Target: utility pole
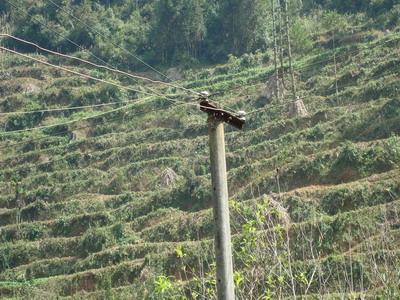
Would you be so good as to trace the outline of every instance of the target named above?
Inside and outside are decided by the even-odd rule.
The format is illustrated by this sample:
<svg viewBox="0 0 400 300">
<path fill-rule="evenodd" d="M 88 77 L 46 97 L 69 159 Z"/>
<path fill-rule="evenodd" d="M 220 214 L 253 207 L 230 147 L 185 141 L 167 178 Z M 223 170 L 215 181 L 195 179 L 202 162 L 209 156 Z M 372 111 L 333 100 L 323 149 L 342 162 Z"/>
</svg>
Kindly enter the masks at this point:
<svg viewBox="0 0 400 300">
<path fill-rule="evenodd" d="M 277 22 L 278 22 L 279 42 L 279 55 L 280 69 L 282 85 L 282 97 L 286 88 L 285 80 L 284 59 L 284 51 L 283 30 L 283 26 L 282 7 L 281 0 L 277 0 L 277 10 L 278 18 Z"/>
<path fill-rule="evenodd" d="M 336 96 L 337 98 L 339 93 L 338 86 L 337 67 L 336 52 L 336 40 L 335 28 L 333 31 L 333 47 L 334 55 L 333 53 L 334 59 L 334 65 L 335 83 Z"/>
<path fill-rule="evenodd" d="M 290 36 L 290 24 L 289 20 L 288 3 L 289 0 L 283 0 L 284 2 L 284 6 L 283 6 L 285 17 L 287 41 L 287 46 L 289 62 L 289 66 L 291 75 L 291 81 L 293 98 L 295 101 L 297 97 L 296 89 L 296 86 L 292 61 L 291 39 Z"/>
<path fill-rule="evenodd" d="M 277 40 L 277 32 L 276 19 L 276 15 L 275 0 L 271 0 L 272 4 L 272 12 L 273 30 L 274 50 L 274 60 L 275 80 L 275 86 L 276 84 L 275 91 L 277 100 L 280 102 L 280 90 L 279 81 L 278 60 L 277 55 L 278 57 Z"/>
<path fill-rule="evenodd" d="M 226 168 L 225 146 L 224 137 L 224 124 L 225 122 L 241 130 L 245 122 L 244 116 L 244 112 L 239 112 L 240 116 L 236 116 L 224 110 L 220 109 L 214 104 L 210 103 L 207 98 L 209 93 L 203 92 L 200 104 L 200 109 L 208 114 L 208 125 L 210 154 L 211 170 L 214 220 L 216 229 L 215 234 L 216 271 L 217 292 L 218 300 L 235 300 L 233 273 L 233 268 L 231 242 L 230 219 L 229 213 L 228 190 Z"/>
</svg>

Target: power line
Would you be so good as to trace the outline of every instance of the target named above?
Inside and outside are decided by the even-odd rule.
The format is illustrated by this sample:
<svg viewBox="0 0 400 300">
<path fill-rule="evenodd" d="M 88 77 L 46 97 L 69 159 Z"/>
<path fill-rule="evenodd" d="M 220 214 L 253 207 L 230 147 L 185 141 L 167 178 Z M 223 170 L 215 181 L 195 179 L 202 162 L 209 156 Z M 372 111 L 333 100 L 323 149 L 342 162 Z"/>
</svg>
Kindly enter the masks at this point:
<svg viewBox="0 0 400 300">
<path fill-rule="evenodd" d="M 291 103 L 295 102 L 297 100 L 302 100 L 308 98 L 306 97 L 311 97 L 314 95 L 305 95 L 293 101 L 286 102 L 281 104 L 267 105 L 263 107 L 246 113 L 246 115 L 250 115 L 266 110 L 279 107 L 284 107 Z M 372 76 L 367 78 L 363 80 L 363 82 L 367 82 L 371 80 L 376 79 L 383 77 L 385 76 L 383 75 L 375 75 L 377 76 Z M 340 89 L 354 85 L 354 83 L 350 83 L 348 84 L 339 86 Z M 258 83 L 248 86 L 245 87 L 247 88 L 254 87 L 259 85 L 263 85 L 264 83 L 260 82 L 262 83 Z M 327 89 L 323 91 L 328 92 L 335 91 L 335 87 Z M 243 88 L 243 86 L 237 86 L 229 90 L 230 91 L 235 90 L 241 88 Z M 387 74 L 387 76 L 394 75 L 392 74 Z M 336 95 L 334 95 L 330 97 L 336 97 Z"/>
<path fill-rule="evenodd" d="M 265 110 L 272 108 L 287 106 L 290 103 L 292 103 L 298 100 L 302 100 L 308 98 L 306 97 L 311 97 L 314 95 L 306 95 L 302 97 L 293 101 L 288 102 L 280 104 L 272 105 L 268 105 L 264 107 L 248 112 L 247 115 L 251 115 L 259 112 Z M 377 76 L 372 76 L 365 79 L 364 82 L 368 82 L 374 79 L 378 79 L 385 76 L 379 75 L 375 75 Z M 351 82 L 350 84 L 344 85 L 339 86 L 340 90 L 341 89 L 352 86 L 354 85 Z M 336 88 L 335 87 L 325 90 L 327 92 L 332 92 L 336 90 Z M 334 95 L 330 97 L 332 97 L 336 98 L 338 96 Z M 390 75 L 394 75 L 392 74 L 388 74 L 388 76 Z"/>
<path fill-rule="evenodd" d="M 125 89 L 128 89 L 133 90 L 133 89 L 113 83 L 87 75 L 76 72 L 68 69 L 50 64 L 46 62 L 41 61 L 17 52 L 1 47 L 3 49 L 22 56 L 35 60 L 53 67 L 60 68 L 66 71 L 70 72 L 74 72 L 74 74 L 85 77 L 91 79 L 115 85 Z M 271 106 L 267 106 L 269 107 L 259 109 L 251 112 L 248 114 L 251 114 L 261 110 L 267 109 L 273 107 Z M 194 105 L 198 106 L 198 104 L 196 103 L 190 103 L 182 102 L 182 103 L 190 105 Z M 43 48 L 30 42 L 26 42 L 28 43 L 36 46 L 40 48 L 41 49 L 45 49 Z M 49 50 L 47 51 L 49 51 L 58 55 L 64 56 L 63 55 L 53 51 Z M 95 105 L 97 106 L 101 106 L 110 105 L 112 104 L 98 104 L 100 105 Z M 42 110 L 40 111 L 35 111 L 37 112 L 52 111 L 50 110 Z M 82 107 L 76 107 L 74 108 L 67 108 L 69 109 L 84 108 Z M 59 110 L 65 110 L 61 108 L 58 109 L 54 109 L 54 111 Z M 86 62 L 90 64 L 98 66 L 98 65 L 85 61 Z M 99 66 L 105 68 L 112 70 L 111 69 L 104 66 Z M 174 99 L 170 99 L 170 100 L 178 102 L 180 102 Z M 388 40 L 384 43 L 389 42 L 393 40 Z M 2 35 L 4 36 L 8 36 L 12 37 L 13 36 L 7 35 Z M 70 58 L 74 58 L 75 57 L 65 56 Z M 274 107 L 279 106 L 283 106 L 281 105 L 275 105 Z M 32 113 L 30 112 L 20 112 L 23 113 Z M 318 63 L 316 63 L 308 65 L 314 65 Z M 17 38 L 16 39 L 24 41 L 21 39 Z M 134 90 L 135 92 L 139 92 L 140 91 Z M 345 54 L 349 56 L 349 53 Z M 123 73 L 125 73 L 122 71 L 118 71 Z M 163 96 L 161 95 L 157 95 L 161 97 Z M 90 107 L 89 105 L 84 107 Z M 7 113 L 1 113 L 4 114 L 9 114 Z M 26 129 L 29 130 L 34 130 L 32 129 Z M 90 106 L 93 107 L 95 107 L 95 106 Z M 146 92 L 141 92 L 144 93 Z"/>
<path fill-rule="evenodd" d="M 138 90 L 116 83 L 112 82 L 85 74 L 76 71 L 60 66 L 55 65 L 41 60 L 10 49 L 0 46 L 0 50 L 1 49 L 6 51 L 23 57 L 40 63 L 45 65 L 59 69 L 85 78 L 115 86 L 120 88 L 138 93 L 140 93 L 153 96 L 158 96 L 162 98 L 166 99 L 170 101 L 181 103 L 198 107 L 199 105 L 195 102 L 185 102 L 177 100 L 155 92 L 154 94 L 147 92 Z M 219 109 L 214 109 L 217 110 Z"/>
<path fill-rule="evenodd" d="M 54 65 L 49 63 L 27 55 L 18 52 L 4 47 L 0 46 L 0 48 L 8 52 L 30 59 L 48 66 L 56 68 L 79 76 L 97 81 L 105 83 L 119 87 L 128 90 L 149 95 L 154 96 L 156 95 L 146 92 L 139 91 L 122 85 L 101 79 L 88 75 L 75 71 L 69 69 L 61 66 Z M 170 98 L 163 95 L 155 94 L 158 96 L 174 102 L 199 107 L 198 103 L 192 102 L 185 102 Z M 36 128 L 29 128 L 25 129 L 16 131 L 9 131 L 2 134 L 16 133 L 33 130 Z M 37 127 L 37 129 L 47 128 L 42 126 L 43 127 Z M 218 110 L 217 108 L 213 110 Z"/>
<path fill-rule="evenodd" d="M 100 113 L 93 116 L 90 116 L 61 123 L 54 124 L 35 127 L 22 129 L 18 130 L 2 132 L 0 132 L 0 136 L 5 135 L 24 132 L 36 130 L 45 129 L 69 124 L 86 120 L 99 117 L 100 116 L 118 111 L 132 106 L 133 104 L 129 105 L 129 104 L 122 107 L 117 108 L 109 111 Z M 134 104 L 137 104 L 148 100 L 150 98 L 144 98 L 136 101 Z"/>
<path fill-rule="evenodd" d="M 104 115 L 105 114 L 110 113 L 126 108 L 131 107 L 131 105 L 127 105 L 122 107 L 118 108 L 92 116 L 85 117 L 80 119 L 72 120 L 66 122 L 48 125 L 41 126 L 10 131 L 0 132 L 0 136 L 5 135 L 19 133 L 36 130 L 45 129 L 69 124 L 86 120 L 100 116 Z M 152 97 L 148 97 L 150 98 L 145 98 L 137 100 L 134 104 L 140 103 L 145 100 L 147 100 Z M 179 103 L 183 105 L 192 105 L 192 103 L 188 103 L 180 101 L 173 101 Z"/>
<path fill-rule="evenodd" d="M 299 70 L 297 71 L 305 70 L 313 66 L 318 65 L 320 65 L 333 60 L 331 58 L 324 60 L 320 60 L 316 62 L 308 64 L 298 67 L 294 67 L 294 70 Z M 355 51 L 348 52 L 340 56 L 337 56 L 337 58 L 345 57 L 358 52 L 360 51 L 359 50 L 355 50 Z M 381 45 L 394 41 L 398 40 L 399 36 L 395 37 L 397 38 L 389 39 L 381 43 Z M 238 85 L 240 86 L 235 86 L 229 89 L 229 91 L 235 90 L 243 88 L 243 85 Z M 252 87 L 265 83 L 260 82 L 258 83 L 246 86 L 246 88 L 248 88 Z M 217 93 L 212 93 L 212 96 L 220 94 L 220 92 L 215 92 Z M 357 57 L 358 56 L 362 53 L 358 53 Z M 379 39 L 376 43 L 380 42 Z M 393 35 L 397 35 L 395 32 Z M 271 72 L 273 72 L 273 69 L 271 69 Z"/>
<path fill-rule="evenodd" d="M 54 68 L 59 69 L 72 74 L 80 76 L 85 78 L 115 86 L 124 89 L 135 92 L 136 93 L 141 93 L 154 96 L 156 94 L 153 94 L 143 91 L 138 90 L 112 82 L 102 79 L 94 77 L 93 76 L 81 73 L 64 67 L 55 65 L 47 62 L 16 51 L 0 46 L 0 49 L 14 54 L 37 62 Z"/>
<path fill-rule="evenodd" d="M 87 53 L 91 56 L 92 56 L 106 65 L 111 67 L 113 69 L 117 70 L 117 68 L 110 64 L 81 46 L 73 41 L 67 37 L 55 31 L 54 33 L 55 33 L 62 38 L 66 40 L 77 47 L 82 51 Z M 10 0 L 6 0 L 9 4 L 19 11 L 22 12 L 26 13 L 33 18 L 37 17 L 36 16 L 29 13 L 29 11 L 23 10 L 9 1 Z M 198 95 L 199 93 L 194 90 L 185 88 L 184 86 L 180 85 L 176 85 L 168 83 L 171 86 L 193 92 L 194 93 Z M 51 29 L 49 26 L 40 19 L 36 18 L 36 21 L 40 23 L 43 26 L 49 28 L 47 29 Z M 123 50 L 127 52 L 128 52 L 128 54 L 132 55 L 128 50 L 124 49 Z M 114 46 L 121 49 L 119 46 L 114 44 Z M 61 8 L 54 3 L 52 4 L 54 4 L 59 8 Z M 164 76 L 168 79 L 173 81 L 164 75 L 163 75 Z M 149 87 L 145 87 L 147 88 L 151 90 Z M 86 24 L 81 21 L 84 25 Z M 86 27 L 88 27 L 87 24 Z M 166 82 L 163 83 L 166 84 Z M 153 81 L 156 82 L 158 81 Z"/>
<path fill-rule="evenodd" d="M 323 60 L 307 65 L 302 66 L 304 67 L 295 68 L 295 70 L 303 70 L 315 65 L 322 64 L 322 63 L 331 61 L 331 59 L 326 59 L 328 60 Z M 258 109 L 249 113 L 248 114 L 248 115 L 256 112 L 257 111 L 280 106 L 285 106 L 287 103 L 286 104 L 268 105 L 268 107 L 263 107 L 265 108 Z M 381 43 L 381 45 L 394 41 L 398 40 L 399 38 L 396 33 L 392 34 L 397 36 L 393 39 L 389 39 Z M 358 49 L 357 51 L 353 51 L 349 53 L 344 54 L 341 56 L 337 56 L 337 58 L 342 57 L 344 57 L 352 54 L 358 52 Z M 230 89 L 230 91 L 242 88 L 244 86 L 240 85 L 242 86 L 237 86 Z M 381 75 L 377 75 L 377 76 L 370 77 L 365 80 L 369 80 L 381 77 Z M 245 87 L 248 88 L 253 87 L 264 83 L 258 83 Z M 354 84 L 349 84 L 347 85 L 342 85 L 341 88 L 352 85 Z M 336 89 L 331 88 L 333 89 L 324 90 L 327 91 L 332 91 Z M 377 44 L 380 42 L 379 40 L 374 43 Z M 304 97 L 300 98 L 303 99 Z"/>
<path fill-rule="evenodd" d="M 131 78 L 138 79 L 146 81 L 157 84 L 160 84 L 191 92 L 197 94 L 195 95 L 200 95 L 200 93 L 192 91 L 192 90 L 166 82 L 153 80 L 143 76 L 135 75 L 130 73 L 106 66 L 97 64 L 84 59 L 61 53 L 57 52 L 44 48 L 37 44 L 14 36 L 13 35 L 0 33 L 0 36 L 7 37 L 23 43 L 28 44 L 37 48 L 45 52 L 65 58 L 71 59 L 88 64 L 92 66 L 110 71 L 116 73 L 127 76 Z"/>
<path fill-rule="evenodd" d="M 56 34 L 62 38 L 66 40 L 72 44 L 77 47 L 82 51 L 87 53 L 91 56 L 95 58 L 105 64 L 109 66 L 113 67 L 113 66 L 94 54 L 89 51 L 80 45 L 76 43 L 67 37 L 63 35 L 56 31 L 51 30 L 53 31 L 52 32 Z M 32 15 L 28 10 L 20 8 L 8 0 L 5 1 L 9 2 L 7 3 L 22 13 L 25 13 L 33 18 L 37 17 L 35 16 L 37 15 Z M 34 19 L 43 26 L 48 28 L 49 29 L 51 28 L 39 18 L 38 18 Z"/>
<path fill-rule="evenodd" d="M 2 149 L 10 147 L 14 147 L 25 143 L 39 141 L 44 139 L 48 139 L 54 136 L 46 136 L 40 138 L 32 139 L 24 141 L 10 145 L 1 147 L 0 149 Z M 18 155 L 18 157 L 22 156 L 26 156 L 32 153 L 32 152 L 37 153 L 49 151 L 59 147 L 66 147 L 70 146 L 70 144 L 66 144 L 64 145 L 58 146 L 27 152 L 20 155 Z M 152 112 L 156 112 L 161 110 L 165 110 L 166 108 L 162 107 L 163 108 L 153 108 L 155 109 L 148 110 L 141 112 L 137 112 L 130 115 L 133 116 L 142 115 L 147 114 Z M 82 126 L 75 128 L 75 130 L 79 130 L 88 128 L 92 126 L 93 125 L 84 125 L 86 126 Z M 183 104 L 173 104 L 171 102 L 167 108 L 182 106 Z M 16 156 L 10 156 L 0 162 L 0 164 L 4 163 L 9 159 Z M 63 133 L 68 133 L 71 131 L 69 130 L 63 130 L 65 131 L 61 131 L 57 132 L 57 135 Z M 119 116 L 117 116 L 107 119 L 107 121 L 112 121 L 116 120 Z M 103 116 L 107 114 L 113 112 L 111 111 L 107 112 L 103 115 Z M 112 133 L 115 134 L 121 134 L 119 133 Z"/>
<path fill-rule="evenodd" d="M 20 146 L 21 145 L 31 142 L 39 141 L 47 139 L 54 137 L 55 136 L 45 136 L 43 137 L 26 140 L 8 145 L 1 146 L 0 149 L 1 150 L 12 147 Z M 142 112 L 138 112 L 135 114 L 133 114 L 133 116 L 137 115 L 144 114 L 151 112 L 153 112 L 165 109 L 166 108 L 157 108 L 152 110 Z M 75 130 L 79 130 L 88 128 L 92 126 L 93 125 L 86 125 L 75 128 Z M 65 134 L 63 133 L 68 133 L 71 131 L 68 129 L 66 130 L 59 131 L 54 135 Z M 168 107 L 167 108 L 169 108 L 174 105 L 177 106 L 181 106 L 184 104 L 176 104 L 170 103 Z M 109 121 L 113 121 L 119 117 L 115 115 L 115 117 L 108 119 Z"/>
<path fill-rule="evenodd" d="M 290 103 L 286 103 L 273 105 L 268 105 L 266 106 L 247 113 L 247 115 L 251 115 L 257 113 L 270 109 L 280 107 L 285 107 Z M 40 138 L 27 140 L 12 144 L 13 145 L 7 145 L 0 147 L 0 150 L 11 147 L 19 146 L 19 145 L 35 141 L 51 138 L 48 136 Z M 381 75 L 377 75 L 377 76 L 370 77 L 365 80 L 369 80 L 381 77 Z M 82 129 L 92 126 L 90 125 L 86 125 L 88 126 L 79 127 L 76 129 Z M 347 85 L 342 85 L 341 88 L 353 85 L 351 84 Z M 154 111 L 162 110 L 165 108 L 159 108 L 161 109 L 151 110 Z M 69 132 L 67 129 L 66 131 L 60 132 L 58 133 L 65 133 Z M 303 99 L 310 96 L 305 96 L 301 98 L 299 99 Z M 327 91 L 334 91 L 334 88 L 331 89 Z M 187 103 L 182 103 L 179 105 L 183 105 Z M 110 112 L 105 112 L 108 113 Z M 143 113 L 138 113 L 141 114 Z"/>
<path fill-rule="evenodd" d="M 164 96 L 166 95 L 158 94 L 154 94 L 147 92 L 138 90 L 116 83 L 112 82 L 85 74 L 76 71 L 60 66 L 55 65 L 47 62 L 19 52 L 0 46 L 0 50 L 1 49 L 6 51 L 40 63 L 45 65 L 59 69 L 68 72 L 85 78 L 115 86 L 124 89 L 138 93 L 146 94 L 148 95 L 161 97 L 171 101 L 184 103 L 188 105 L 193 105 L 198 106 L 198 104 L 194 102 L 190 103 L 188 102 L 184 102 L 174 99 Z"/>
<path fill-rule="evenodd" d="M 38 127 L 30 128 L 19 130 L 0 133 L 1 135 L 7 134 L 29 131 L 51 127 L 53 127 L 61 125 L 65 125 L 70 123 L 80 121 L 88 119 L 86 118 L 79 120 L 74 120 L 64 123 Z M 262 111 L 278 107 L 283 107 L 288 105 L 290 103 L 281 103 L 283 104 L 270 105 L 248 112 L 247 115 L 251 115 Z M 123 103 L 121 102 L 112 102 L 114 103 L 97 104 L 99 105 L 77 107 L 65 108 L 54 109 L 54 110 L 77 109 L 77 108 L 92 107 L 102 106 Z M 366 80 L 370 81 L 370 80 L 382 77 L 382 75 L 376 75 L 378 76 L 373 76 L 366 79 Z M 192 105 L 192 103 L 183 102 L 179 101 L 175 101 L 185 105 Z M 149 98 L 140 99 L 140 102 L 150 99 L 152 97 L 147 97 Z M 354 84 L 349 84 L 347 85 L 342 85 L 341 88 L 348 87 L 346 86 L 351 86 Z M 136 100 L 126 101 L 127 102 L 136 102 L 135 104 L 139 102 L 139 100 L 135 101 Z M 53 110 L 42 110 L 34 112 L 40 112 L 51 111 Z M 310 96 L 305 96 L 297 100 L 303 99 Z M 333 91 L 333 88 L 326 91 Z M 28 112 L 19 112 L 22 113 L 30 113 Z M 92 116 L 93 118 L 97 116 Z M 115 110 L 119 110 L 119 108 Z M 194 105 L 198 106 L 197 104 Z"/>
<path fill-rule="evenodd" d="M 80 106 L 66 107 L 54 108 L 38 110 L 28 111 L 22 111 L 4 112 L 0 112 L 0 116 L 3 115 L 17 115 L 22 114 L 41 113 L 50 112 L 65 111 L 82 109 L 89 108 L 94 108 L 99 107 L 110 106 L 119 104 L 123 104 L 135 102 L 139 99 L 135 99 L 133 100 L 110 102 L 99 104 Z M 148 97 L 149 100 L 152 97 Z"/>
<path fill-rule="evenodd" d="M 122 47 L 110 41 L 110 44 L 119 49 L 125 52 L 149 68 L 163 77 L 171 81 L 172 81 L 169 77 L 149 64 L 133 53 Z M 103 34 L 94 28 L 93 28 L 84 22 L 79 18 L 75 16 L 71 10 L 64 8 L 58 5 L 58 4 L 51 0 L 49 0 L 51 3 L 59 9 L 65 12 L 73 18 L 82 24 L 89 30 L 93 33 L 93 32 L 97 34 L 98 35 L 103 36 Z M 192 90 L 191 91 L 193 92 L 197 94 L 199 94 L 198 93 Z"/>
<path fill-rule="evenodd" d="M 62 70 L 82 77 L 96 81 L 104 83 L 115 86 L 120 88 L 138 93 L 140 93 L 153 96 L 158 96 L 167 100 L 175 102 L 183 103 L 187 105 L 191 105 L 198 106 L 198 104 L 194 102 L 190 103 L 191 102 L 185 102 L 170 98 L 164 95 L 160 94 L 154 94 L 147 92 L 138 90 L 112 82 L 102 79 L 101 79 L 75 71 L 64 67 L 55 65 L 27 55 L 18 52 L 4 47 L 0 46 L 0 50 L 1 49 L 6 51 L 23 57 L 38 62 L 42 64 Z"/>
<path fill-rule="evenodd" d="M 302 68 L 296 68 L 294 69 L 300 70 L 309 67 L 313 65 L 319 64 L 323 62 L 329 61 L 332 59 L 327 59 L 329 60 L 325 60 L 319 61 L 306 65 Z M 84 51 L 86 51 L 85 49 L 71 40 L 64 36 L 56 32 L 58 35 L 72 43 Z M 75 16 L 74 16 L 72 11 L 70 9 L 68 14 L 80 22 L 88 28 L 90 27 L 81 20 Z M 111 65 L 105 62 L 105 61 L 91 53 L 87 51 L 89 54 L 100 60 L 106 64 L 112 67 Z M 61 7 L 52 1 L 50 0 L 53 4 L 54 5 L 65 12 L 69 10 Z M 48 28 L 49 28 L 49 26 L 41 21 L 39 18 L 38 21 L 39 22 L 44 26 Z M 128 50 L 120 48 L 118 45 L 113 45 L 125 51 L 127 51 L 130 55 L 134 55 L 128 51 Z M 18 10 L 22 11 L 16 6 L 7 0 L 9 3 L 11 5 Z M 197 94 L 198 94 L 198 92 L 188 89 L 186 90 L 192 91 Z M 364 25 L 360 26 L 356 26 L 352 28 L 362 27 L 366 25 Z M 101 35 L 102 34 L 94 29 L 97 34 Z M 177 88 L 181 88 L 183 87 L 175 86 Z M 28 13 L 30 12 L 26 12 L 33 17 L 35 17 Z M 359 50 L 355 50 L 353 53 L 358 51 Z M 352 53 L 347 53 L 347 55 L 348 55 Z M 165 76 L 164 74 L 161 75 Z"/>
</svg>

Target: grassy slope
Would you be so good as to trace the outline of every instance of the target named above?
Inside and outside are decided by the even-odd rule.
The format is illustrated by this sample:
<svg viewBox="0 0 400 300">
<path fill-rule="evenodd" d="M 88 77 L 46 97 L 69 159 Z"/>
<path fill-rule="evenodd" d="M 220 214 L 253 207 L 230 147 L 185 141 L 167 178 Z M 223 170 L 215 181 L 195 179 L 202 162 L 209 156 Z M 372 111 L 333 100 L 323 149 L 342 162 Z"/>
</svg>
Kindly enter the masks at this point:
<svg viewBox="0 0 400 300">
<path fill-rule="evenodd" d="M 95 298 L 113 294 L 122 297 L 150 289 L 154 275 L 167 274 L 190 284 L 180 273 L 182 260 L 176 257 L 177 245 L 182 245 L 186 254 L 184 264 L 196 268 L 196 257 L 211 258 L 212 222 L 209 194 L 208 152 L 205 116 L 191 108 L 168 106 L 167 102 L 155 99 L 152 103 L 139 104 L 96 119 L 54 129 L 7 136 L 0 140 L 1 165 L 0 178 L 0 295 L 4 298 L 27 294 L 38 297 L 71 296 L 87 293 Z M 366 33 L 364 38 L 353 44 L 342 44 L 339 55 L 339 95 L 335 96 L 331 51 L 317 44 L 315 51 L 297 59 L 296 67 L 299 89 L 310 115 L 303 118 L 288 118 L 288 103 L 267 103 L 259 96 L 266 78 L 272 75 L 271 65 L 243 68 L 238 72 L 228 65 L 193 73 L 184 84 L 194 89 L 218 91 L 215 101 L 232 108 L 250 111 L 264 107 L 262 111 L 248 117 L 248 125 L 242 133 L 229 128 L 226 137 L 230 195 L 246 209 L 262 202 L 259 196 L 278 192 L 274 170 L 279 166 L 283 203 L 287 207 L 291 220 L 290 232 L 293 263 L 296 270 L 308 270 L 313 263 L 303 233 L 312 233 L 324 227 L 326 234 L 319 243 L 320 261 L 339 261 L 346 269 L 349 252 L 361 263 L 374 251 L 382 250 L 380 237 L 384 235 L 391 239 L 390 247 L 394 257 L 398 257 L 400 220 L 398 216 L 400 189 L 400 134 L 399 63 L 400 38 L 396 32 L 388 36 Z M 2 111 L 31 110 L 43 107 L 72 106 L 107 102 L 111 99 L 129 100 L 133 95 L 40 66 L 8 57 L 3 62 L 0 107 Z M 57 113 L 18 118 L 1 116 L 0 122 L 13 122 L 14 129 L 56 123 L 92 115 L 97 111 L 74 112 L 63 114 Z M 19 174 L 24 207 L 18 210 L 11 178 Z M 232 212 L 232 223 L 235 239 L 240 239 L 244 219 Z M 163 170 L 172 168 L 179 176 L 171 187 L 162 182 Z M 339 276 L 323 291 L 335 298 L 341 282 Z M 382 283 L 373 280 L 364 286 L 372 294 L 382 289 Z M 317 294 L 322 290 L 312 284 L 308 294 Z M 386 224 L 389 231 L 382 232 L 376 224 Z M 92 72 L 92 74 L 112 79 L 112 75 Z M 165 108 L 158 112 L 143 113 L 155 108 Z M 261 237 L 268 233 L 262 228 L 258 228 Z M 124 79 L 126 84 L 137 86 L 134 82 Z M 72 130 L 78 139 L 70 140 Z M 298 283 L 299 294 L 304 292 Z M 169 88 L 168 93 L 179 92 Z M 22 222 L 16 224 L 19 215 Z M 243 268 L 237 260 L 238 269 Z"/>
</svg>

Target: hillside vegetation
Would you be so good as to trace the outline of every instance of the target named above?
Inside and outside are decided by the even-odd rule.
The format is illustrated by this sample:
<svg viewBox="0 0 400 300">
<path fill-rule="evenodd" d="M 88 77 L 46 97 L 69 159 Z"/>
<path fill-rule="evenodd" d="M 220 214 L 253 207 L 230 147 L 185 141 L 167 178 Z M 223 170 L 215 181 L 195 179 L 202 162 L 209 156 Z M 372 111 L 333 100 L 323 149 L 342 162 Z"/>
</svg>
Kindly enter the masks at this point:
<svg viewBox="0 0 400 300">
<path fill-rule="evenodd" d="M 197 101 L 196 97 L 181 89 L 156 83 L 146 83 L 50 55 L 31 53 L 33 57 L 145 92 L 150 88 L 169 97 L 150 96 L 87 79 L 1 51 L 0 95 L 0 298 L 9 299 L 214 299 L 216 291 L 208 143 L 206 115 L 193 106 L 182 104 Z M 371 1 L 390 8 L 368 12 L 362 5 L 346 9 L 353 17 L 362 12 L 364 17 L 351 22 L 351 17 L 346 17 L 351 29 L 338 32 L 334 49 L 331 32 L 323 28 L 313 28 L 308 36 L 294 35 L 300 41 L 309 41 L 309 47 L 294 49 L 294 74 L 299 95 L 309 113 L 300 116 L 289 113 L 293 104 L 291 93 L 287 89 L 281 99 L 265 94 L 265 88 L 273 85 L 275 75 L 272 50 L 267 47 L 256 52 L 229 57 L 228 61 L 205 67 L 199 66 L 180 69 L 183 79 L 173 83 L 197 91 L 209 90 L 213 101 L 226 108 L 249 111 L 245 128 L 242 132 L 226 126 L 226 140 L 236 292 L 238 299 L 398 299 L 400 295 L 400 103 L 400 35 L 396 23 L 384 24 L 378 20 L 396 12 L 384 1 Z M 111 106 L 25 114 L 4 114 L 12 112 L 101 104 L 119 101 Z M 304 8 L 318 4 L 323 8 L 330 8 L 338 1 L 305 1 Z M 105 6 L 120 5 L 134 1 L 104 1 Z M 310 24 L 318 24 L 318 17 L 303 17 Z M 290 75 L 286 71 L 283 79 L 289 89 Z M 141 75 L 155 77 L 154 73 L 144 70 Z M 45 128 L 24 131 L 41 125 Z M 56 48 L 62 44 L 43 45 Z M 337 71 L 335 75 L 334 52 Z"/>
</svg>

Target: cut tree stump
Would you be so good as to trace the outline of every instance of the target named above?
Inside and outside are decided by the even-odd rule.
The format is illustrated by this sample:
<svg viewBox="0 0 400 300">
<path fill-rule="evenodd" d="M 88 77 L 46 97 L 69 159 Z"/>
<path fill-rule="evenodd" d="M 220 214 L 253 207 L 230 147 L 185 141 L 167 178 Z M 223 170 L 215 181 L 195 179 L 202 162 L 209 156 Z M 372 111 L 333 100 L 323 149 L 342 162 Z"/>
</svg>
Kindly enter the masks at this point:
<svg viewBox="0 0 400 300">
<path fill-rule="evenodd" d="M 289 111 L 289 116 L 292 117 L 304 117 L 308 116 L 308 112 L 305 106 L 303 100 L 302 102 L 301 98 L 290 104 Z"/>
<path fill-rule="evenodd" d="M 162 172 L 161 177 L 161 183 L 166 186 L 168 186 L 173 185 L 176 181 L 178 177 L 178 176 L 173 169 L 169 168 L 167 168 Z"/>
</svg>

